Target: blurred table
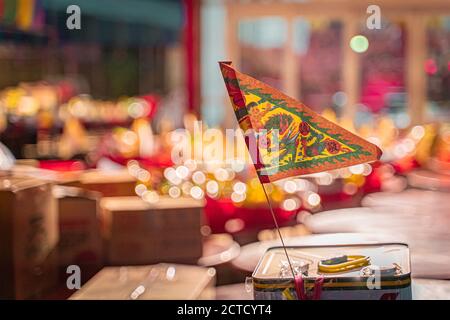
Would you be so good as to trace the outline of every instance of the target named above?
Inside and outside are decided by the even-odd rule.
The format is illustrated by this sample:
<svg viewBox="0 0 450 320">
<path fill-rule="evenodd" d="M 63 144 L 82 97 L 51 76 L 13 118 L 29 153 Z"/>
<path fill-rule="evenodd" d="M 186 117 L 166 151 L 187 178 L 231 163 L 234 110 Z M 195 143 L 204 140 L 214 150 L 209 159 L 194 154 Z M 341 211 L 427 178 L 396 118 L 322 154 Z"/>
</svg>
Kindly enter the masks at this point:
<svg viewBox="0 0 450 320">
<path fill-rule="evenodd" d="M 443 174 L 435 172 L 428 170 L 415 170 L 407 175 L 408 183 L 410 186 L 423 189 L 431 190 L 450 191 L 450 175 Z"/>
<path fill-rule="evenodd" d="M 363 200 L 363 204 L 371 207 L 355 208 L 327 211 L 305 217 L 301 220 L 312 233 L 359 233 L 364 238 L 370 237 L 372 239 L 384 242 L 401 242 L 409 245 L 411 253 L 411 263 L 412 275 L 415 277 L 441 279 L 450 279 L 450 231 L 450 194 L 446 193 L 420 190 L 414 189 L 399 193 L 381 193 L 370 195 Z"/>
<path fill-rule="evenodd" d="M 412 290 L 414 300 L 450 300 L 450 281 L 446 280 L 422 279 L 416 278 L 418 279 L 413 279 L 412 284 L 413 285 Z"/>
<path fill-rule="evenodd" d="M 214 267 L 216 271 L 216 283 L 219 285 L 233 283 L 242 281 L 242 276 L 232 267 L 231 262 L 234 259 L 239 256 L 240 250 L 240 245 L 234 241 L 232 236 L 228 234 L 214 234 L 209 236 L 204 240 L 203 247 L 203 255 L 198 261 L 198 265 L 205 267 Z"/>
</svg>

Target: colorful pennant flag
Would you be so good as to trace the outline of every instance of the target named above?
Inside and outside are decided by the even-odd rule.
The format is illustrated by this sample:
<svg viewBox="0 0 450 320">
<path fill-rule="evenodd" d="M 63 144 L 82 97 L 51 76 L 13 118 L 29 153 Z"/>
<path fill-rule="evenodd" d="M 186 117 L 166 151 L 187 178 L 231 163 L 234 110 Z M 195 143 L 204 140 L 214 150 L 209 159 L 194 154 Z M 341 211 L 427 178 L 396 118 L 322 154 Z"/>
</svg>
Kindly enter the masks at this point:
<svg viewBox="0 0 450 320">
<path fill-rule="evenodd" d="M 262 183 L 272 182 L 280 179 L 330 170 L 378 160 L 382 152 L 376 145 L 372 144 L 319 115 L 301 103 L 260 81 L 237 71 L 231 67 L 231 62 L 218 62 L 239 124 L 244 133 L 250 133 L 246 142 L 254 162 L 257 173 Z M 251 150 L 256 144 L 256 153 Z"/>
</svg>

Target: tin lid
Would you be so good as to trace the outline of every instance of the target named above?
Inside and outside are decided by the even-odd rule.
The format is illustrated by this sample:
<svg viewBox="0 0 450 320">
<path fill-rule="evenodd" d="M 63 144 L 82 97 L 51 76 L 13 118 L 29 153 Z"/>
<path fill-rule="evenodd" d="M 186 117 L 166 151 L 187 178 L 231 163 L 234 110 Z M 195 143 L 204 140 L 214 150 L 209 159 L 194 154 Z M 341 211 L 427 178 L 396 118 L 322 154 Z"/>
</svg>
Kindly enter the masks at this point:
<svg viewBox="0 0 450 320">
<path fill-rule="evenodd" d="M 368 257 L 371 268 L 369 270 L 379 269 L 383 275 L 383 271 L 394 267 L 399 269 L 399 275 L 410 274 L 410 264 L 409 249 L 406 244 L 394 243 L 383 243 L 381 244 L 359 245 L 314 246 L 303 246 L 287 247 L 287 252 L 291 262 L 294 267 L 296 274 L 302 272 L 304 276 L 314 278 L 318 276 L 337 278 L 340 277 L 359 277 L 363 275 L 367 275 L 363 266 L 346 271 L 334 272 L 323 272 L 319 271 L 319 264 L 329 259 L 346 256 L 361 256 Z M 292 278 L 292 273 L 289 267 L 284 249 L 280 247 L 275 247 L 267 250 L 261 259 L 253 274 L 253 278 L 259 280 L 282 279 Z"/>
</svg>

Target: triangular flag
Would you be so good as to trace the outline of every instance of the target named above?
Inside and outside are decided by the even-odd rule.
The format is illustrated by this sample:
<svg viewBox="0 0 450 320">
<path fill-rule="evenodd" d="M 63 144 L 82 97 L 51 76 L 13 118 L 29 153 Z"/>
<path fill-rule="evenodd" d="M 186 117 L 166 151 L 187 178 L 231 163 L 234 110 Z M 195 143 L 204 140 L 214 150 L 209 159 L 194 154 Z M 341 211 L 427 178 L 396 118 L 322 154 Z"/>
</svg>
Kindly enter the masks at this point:
<svg viewBox="0 0 450 320">
<path fill-rule="evenodd" d="M 261 182 L 272 182 L 280 179 L 330 170 L 378 160 L 381 155 L 381 151 L 377 146 L 346 130 L 316 113 L 301 103 L 264 83 L 237 71 L 231 67 L 231 62 L 218 62 L 238 121 L 241 128 L 250 139 L 245 139 Z M 251 152 L 255 144 L 257 152 Z"/>
</svg>

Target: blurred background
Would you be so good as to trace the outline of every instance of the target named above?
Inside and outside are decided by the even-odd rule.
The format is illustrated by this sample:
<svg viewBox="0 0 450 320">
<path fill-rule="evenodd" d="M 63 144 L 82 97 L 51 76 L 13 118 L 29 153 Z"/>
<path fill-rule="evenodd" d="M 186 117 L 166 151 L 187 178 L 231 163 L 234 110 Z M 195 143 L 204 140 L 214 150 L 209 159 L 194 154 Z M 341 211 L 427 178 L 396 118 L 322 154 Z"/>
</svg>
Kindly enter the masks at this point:
<svg viewBox="0 0 450 320">
<path fill-rule="evenodd" d="M 83 283 L 104 266 L 143 265 L 166 262 L 215 267 L 214 274 L 201 275 L 221 284 L 241 283 L 254 267 L 262 249 L 277 239 L 262 189 L 247 155 L 238 152 L 243 143 L 208 163 L 206 155 L 194 151 L 199 140 L 205 146 L 214 143 L 202 134 L 210 129 L 238 128 L 217 62 L 230 59 L 238 69 L 294 97 L 328 119 L 380 146 L 384 152 L 381 161 L 283 181 L 268 188 L 285 237 L 299 240 L 322 233 L 341 235 L 326 241 L 365 241 L 373 233 L 382 239 L 410 243 L 418 277 L 449 279 L 448 270 L 424 266 L 430 258 L 438 265 L 450 264 L 448 225 L 450 178 L 450 2 L 443 0 L 385 0 L 375 1 L 325 0 L 126 0 L 0 0 L 0 195 L 2 216 L 23 214 L 28 220 L 0 219 L 2 230 L 24 229 L 23 235 L 6 231 L 0 235 L 5 252 L 21 251 L 23 258 L 3 258 L 2 274 L 12 275 L 18 267 L 23 280 L 11 280 L 0 296 L 16 298 L 67 298 L 72 292 L 64 288 L 67 265 L 82 265 Z M 172 148 L 180 145 L 194 155 L 183 163 L 173 163 Z M 368 29 L 367 20 L 373 15 L 368 6 L 379 5 L 380 28 Z M 244 287 L 231 287 L 218 293 L 219 297 L 243 298 Z M 39 227 L 25 206 L 20 191 L 39 209 Z M 60 269 L 59 280 L 45 277 L 53 267 Z M 383 225 L 366 210 L 376 207 L 383 220 Z M 175 130 L 182 128 L 186 139 L 174 140 Z M 359 233 L 342 240 L 342 233 Z M 221 134 L 223 148 L 230 139 Z M 38 277 L 43 286 L 30 285 Z"/>
</svg>

